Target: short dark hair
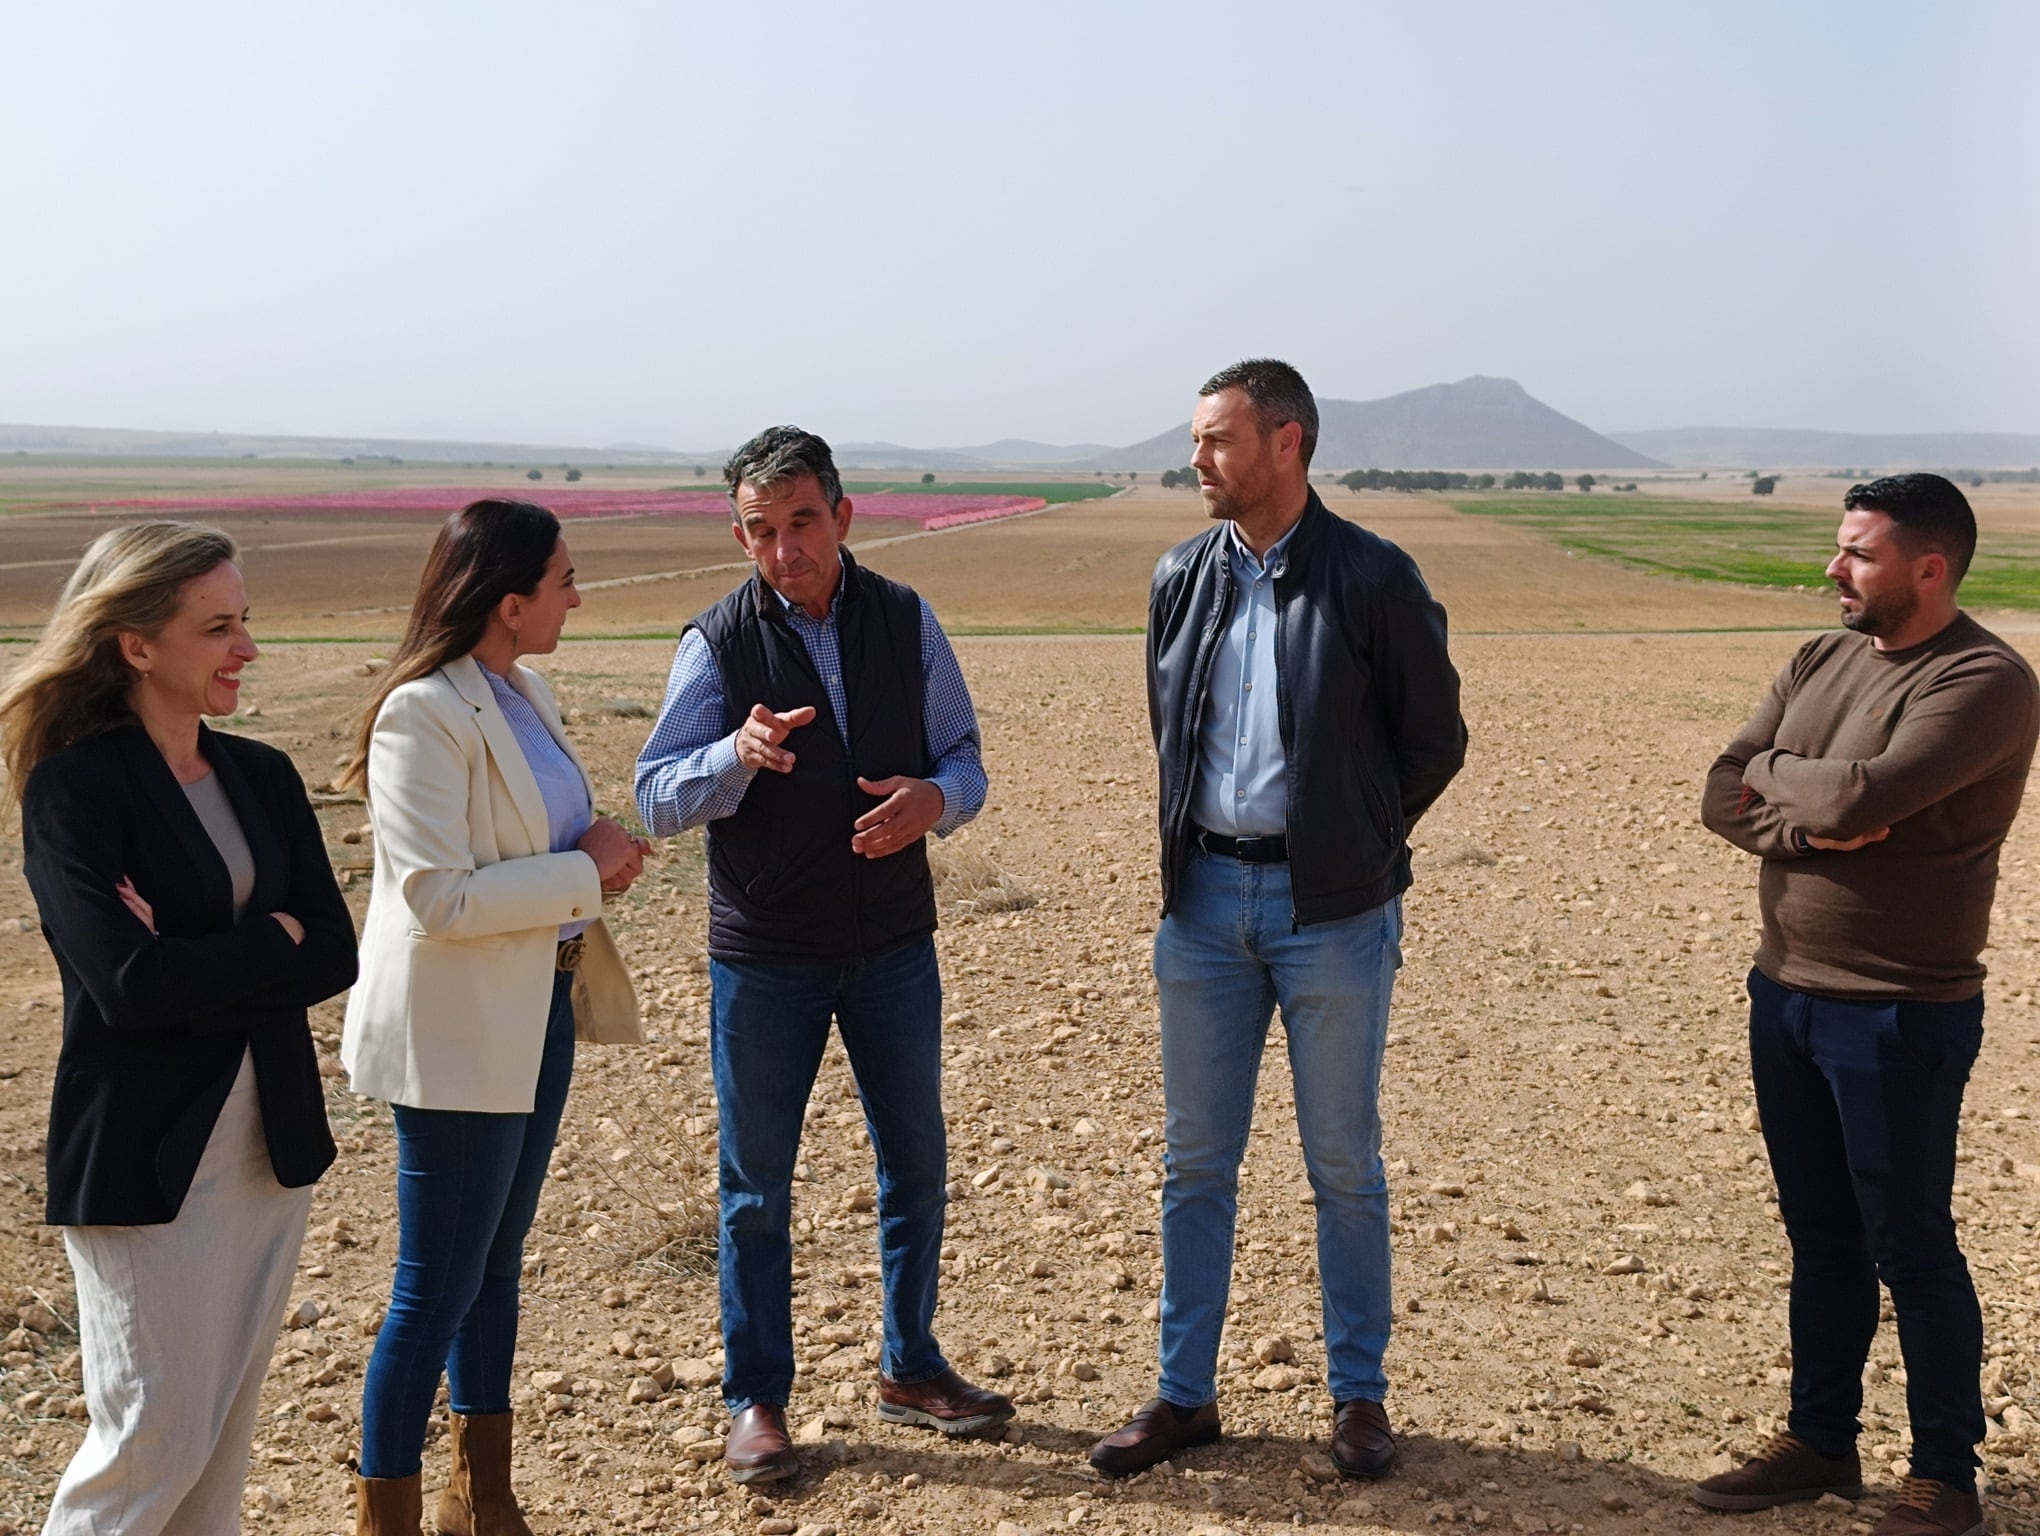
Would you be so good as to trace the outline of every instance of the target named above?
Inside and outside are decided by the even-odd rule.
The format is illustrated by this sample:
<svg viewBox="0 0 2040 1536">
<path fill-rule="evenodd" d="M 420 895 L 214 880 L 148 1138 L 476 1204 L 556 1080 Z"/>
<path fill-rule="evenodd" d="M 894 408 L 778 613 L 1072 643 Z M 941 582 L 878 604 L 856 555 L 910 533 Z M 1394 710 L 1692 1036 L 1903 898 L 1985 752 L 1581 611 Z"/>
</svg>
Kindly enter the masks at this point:
<svg viewBox="0 0 2040 1536">
<path fill-rule="evenodd" d="M 1870 510 L 1886 514 L 1898 528 L 1900 541 L 1911 551 L 1932 550 L 1946 556 L 1952 575 L 1951 586 L 1960 582 L 1967 571 L 1977 544 L 1977 527 L 1973 511 L 1960 489 L 1945 477 L 1930 473 L 1910 473 L 1884 477 L 1850 487 L 1844 498 L 1844 510 Z"/>
<path fill-rule="evenodd" d="M 1242 391 L 1252 405 L 1264 434 L 1292 421 L 1301 427 L 1300 459 L 1305 469 L 1309 466 L 1318 441 L 1319 417 L 1313 394 L 1297 368 L 1275 359 L 1255 358 L 1235 363 L 1213 375 L 1199 391 L 1200 397 L 1210 397 L 1232 388 Z"/>
<path fill-rule="evenodd" d="M 828 444 L 818 435 L 790 425 L 768 427 L 740 446 L 724 464 L 722 472 L 730 496 L 734 522 L 737 490 L 744 482 L 765 490 L 805 475 L 814 477 L 832 512 L 842 498 L 842 484 Z"/>
</svg>

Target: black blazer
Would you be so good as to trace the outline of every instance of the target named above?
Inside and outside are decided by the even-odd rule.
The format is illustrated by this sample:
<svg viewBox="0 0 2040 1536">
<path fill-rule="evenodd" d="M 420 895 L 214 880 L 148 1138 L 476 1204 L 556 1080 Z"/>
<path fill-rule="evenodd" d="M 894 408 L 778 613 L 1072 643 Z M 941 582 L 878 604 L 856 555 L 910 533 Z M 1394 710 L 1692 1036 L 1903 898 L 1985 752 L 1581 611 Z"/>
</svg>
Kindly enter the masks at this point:
<svg viewBox="0 0 2040 1536">
<path fill-rule="evenodd" d="M 158 749 L 138 725 L 125 725 L 75 744 L 39 764 L 23 794 L 23 865 L 63 980 L 64 1036 L 56 1071 L 47 1148 L 47 1222 L 69 1225 L 166 1223 L 176 1217 L 246 1050 L 251 1052 L 270 1160 L 281 1185 L 298 1188 L 316 1181 L 335 1158 L 306 1008 L 351 986 L 356 974 L 355 933 L 301 780 L 287 756 L 272 746 L 200 728 L 200 745 L 237 815 L 257 867 L 254 891 L 242 921 L 233 921 L 230 872 Z M 123 875 L 152 906 L 158 933 L 152 936 L 116 893 Z M 306 939 L 297 945 L 269 914 L 281 909 L 302 922 Z"/>
</svg>

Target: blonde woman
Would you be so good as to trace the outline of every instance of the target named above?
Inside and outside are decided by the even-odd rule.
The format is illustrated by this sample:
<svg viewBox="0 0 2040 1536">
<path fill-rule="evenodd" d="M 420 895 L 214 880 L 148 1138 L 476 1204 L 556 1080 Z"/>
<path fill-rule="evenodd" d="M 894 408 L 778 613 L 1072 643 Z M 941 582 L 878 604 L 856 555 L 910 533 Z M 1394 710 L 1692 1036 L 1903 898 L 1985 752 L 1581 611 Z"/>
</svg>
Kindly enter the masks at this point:
<svg viewBox="0 0 2040 1536">
<path fill-rule="evenodd" d="M 529 1536 L 510 1483 L 511 1387 L 523 1243 L 535 1212 L 570 1082 L 575 1041 L 639 1039 L 631 979 L 600 918 L 603 895 L 625 890 L 641 870 L 645 844 L 594 811 L 592 785 L 566 737 L 549 689 L 519 658 L 552 652 L 579 597 L 569 554 L 552 513 L 528 503 L 493 499 L 475 502 L 446 521 L 429 555 L 404 638 L 364 716 L 350 776 L 366 784 L 377 853 L 359 984 L 349 1000 L 342 1055 L 356 1091 L 391 1102 L 398 1141 L 399 1249 L 390 1305 L 366 1373 L 356 1496 L 358 1532 L 414 1536 L 420 1531 L 422 1448 L 442 1371 L 450 1392 L 453 1467 L 434 1519 L 442 1536 Z"/>
<path fill-rule="evenodd" d="M 96 539 L 66 585 L 44 633 L 0 689 L 0 747 L 22 812 L 25 871 L 61 975 L 65 1017 L 47 1140 L 47 1221 L 61 1225 L 76 1282 L 89 1433 L 62 1478 L 43 1530 L 49 1536 L 118 1531 L 124 1536 L 208 1536 L 237 1529 L 258 1398 L 294 1274 L 316 1181 L 334 1158 L 306 1010 L 354 981 L 355 935 L 300 778 L 282 751 L 206 727 L 202 717 L 235 713 L 243 668 L 256 657 L 234 542 L 221 532 L 187 523 L 155 522 L 119 528 Z"/>
</svg>

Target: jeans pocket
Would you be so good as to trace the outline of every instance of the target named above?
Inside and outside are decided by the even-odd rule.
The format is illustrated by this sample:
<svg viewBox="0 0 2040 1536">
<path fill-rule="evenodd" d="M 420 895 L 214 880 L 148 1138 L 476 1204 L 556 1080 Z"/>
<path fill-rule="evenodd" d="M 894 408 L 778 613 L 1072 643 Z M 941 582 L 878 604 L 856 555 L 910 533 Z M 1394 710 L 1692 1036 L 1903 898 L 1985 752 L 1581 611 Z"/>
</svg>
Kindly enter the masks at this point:
<svg viewBox="0 0 2040 1536">
<path fill-rule="evenodd" d="M 1934 1075 L 1951 1075 L 1965 1080 L 1979 1052 L 1983 1034 L 1981 998 L 1969 1002 L 1949 1004 L 1929 1003 L 1898 1003 L 1892 1008 L 1888 1031 L 1892 1050 L 1900 1062 Z"/>
</svg>

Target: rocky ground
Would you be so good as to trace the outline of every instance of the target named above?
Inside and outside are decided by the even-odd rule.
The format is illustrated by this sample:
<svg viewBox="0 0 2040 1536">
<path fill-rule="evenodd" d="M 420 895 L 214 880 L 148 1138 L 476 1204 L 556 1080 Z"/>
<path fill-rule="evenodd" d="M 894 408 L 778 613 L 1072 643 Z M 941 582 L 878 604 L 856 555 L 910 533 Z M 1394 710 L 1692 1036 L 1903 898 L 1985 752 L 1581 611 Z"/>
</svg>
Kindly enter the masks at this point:
<svg viewBox="0 0 2040 1536">
<path fill-rule="evenodd" d="M 612 916 L 636 968 L 652 1037 L 644 1048 L 587 1049 L 530 1249 L 519 1383 L 518 1480 L 540 1531 L 965 1532 L 1062 1527 L 1105 1533 L 1476 1530 L 1730 1532 L 1739 1522 L 1687 1504 L 1686 1483 L 1761 1439 L 1784 1406 L 1786 1254 L 1748 1090 L 1740 986 L 1755 939 L 1754 866 L 1697 825 L 1698 778 L 1797 638 L 1774 635 L 1473 637 L 1458 642 L 1474 748 L 1464 776 L 1422 825 L 1383 1094 L 1394 1201 L 1398 1328 L 1389 1363 L 1404 1460 L 1392 1480 L 1367 1488 L 1331 1477 L 1312 1229 L 1279 1026 L 1272 1032 L 1249 1156 L 1222 1383 L 1227 1440 L 1123 1485 L 1089 1477 L 1082 1452 L 1153 1392 L 1162 1113 L 1148 949 L 1156 917 L 1152 789 L 1137 640 L 966 640 L 958 646 L 983 716 L 993 791 L 986 815 L 942 851 L 947 1087 L 954 1181 L 939 1331 L 960 1369 L 1014 1394 L 1022 1409 L 1004 1442 L 957 1444 L 879 1424 L 872 1407 L 879 1315 L 870 1152 L 839 1049 L 815 1089 L 796 1203 L 802 1476 L 757 1495 L 723 1477 L 711 1215 L 713 1152 L 699 839 L 678 838 Z M 2000 1529 L 2040 1531 L 2035 1479 L 2040 1134 L 2030 1116 L 2040 1060 L 2032 820 L 2009 847 L 1990 961 L 1988 1036 L 1965 1114 L 1957 1211 L 1986 1310 L 1987 1468 Z M 336 1074 L 328 1100 L 343 1154 L 321 1189 L 254 1447 L 247 1528 L 289 1536 L 345 1530 L 360 1385 L 394 1260 L 393 1147 L 387 1110 L 352 1097 Z M 0 1326 L 17 1319 L 0 1358 L 0 1536 L 33 1533 L 82 1426 L 67 1266 L 40 1214 L 43 1123 L 57 1038 L 56 984 L 13 846 L 0 869 Z M 570 643 L 549 665 L 610 806 L 620 809 L 669 651 L 663 642 Z M 289 747 L 313 784 L 330 777 L 368 648 L 302 645 L 266 654 L 241 728 Z M 1889 1327 L 1872 1354 L 1865 1442 L 1877 1489 L 1862 1503 L 1750 1521 L 1837 1533 L 1864 1529 L 1888 1501 L 1906 1450 L 1902 1365 Z M 325 810 L 334 858 L 362 902 L 369 854 L 358 804 Z M 338 1006 L 314 1017 L 326 1057 L 337 1049 Z M 427 1450 L 428 1490 L 444 1476 L 443 1442 Z"/>
</svg>

